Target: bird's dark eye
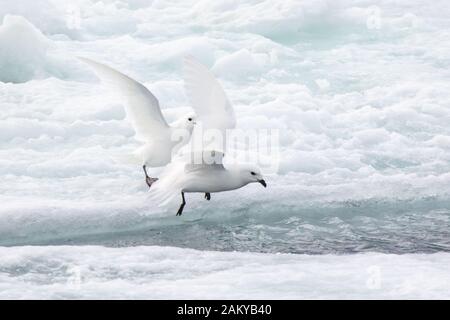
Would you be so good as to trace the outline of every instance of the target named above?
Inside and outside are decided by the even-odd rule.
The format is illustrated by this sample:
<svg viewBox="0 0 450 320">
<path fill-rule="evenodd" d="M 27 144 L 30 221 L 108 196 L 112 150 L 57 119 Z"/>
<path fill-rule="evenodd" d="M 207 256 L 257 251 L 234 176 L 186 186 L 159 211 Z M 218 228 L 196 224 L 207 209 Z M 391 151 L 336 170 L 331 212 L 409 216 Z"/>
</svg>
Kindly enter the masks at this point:
<svg viewBox="0 0 450 320">
<path fill-rule="evenodd" d="M 256 175 L 256 173 L 252 171 L 251 174 L 252 175 Z"/>
<path fill-rule="evenodd" d="M 192 121 L 192 118 L 188 118 L 188 121 Z"/>
</svg>

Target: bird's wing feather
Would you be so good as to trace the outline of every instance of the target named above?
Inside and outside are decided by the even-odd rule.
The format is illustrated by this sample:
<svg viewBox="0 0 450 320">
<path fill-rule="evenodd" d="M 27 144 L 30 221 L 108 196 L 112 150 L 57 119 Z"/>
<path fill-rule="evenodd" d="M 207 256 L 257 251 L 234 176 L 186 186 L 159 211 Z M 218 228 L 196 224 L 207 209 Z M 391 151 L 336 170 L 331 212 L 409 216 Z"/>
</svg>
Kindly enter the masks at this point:
<svg viewBox="0 0 450 320">
<path fill-rule="evenodd" d="M 135 130 L 138 139 L 146 141 L 153 139 L 163 134 L 168 132 L 170 128 L 163 116 L 157 99 L 145 86 L 133 79 L 110 67 L 86 58 L 78 58 L 91 66 L 103 82 L 116 88 L 125 99 L 125 107 L 127 115 Z"/>
<path fill-rule="evenodd" d="M 193 58 L 189 56 L 184 59 L 184 80 L 186 92 L 197 115 L 198 120 L 202 122 L 204 128 L 208 129 L 212 128 L 222 130 L 235 128 L 236 124 L 236 119 L 234 111 L 222 87 L 218 81 L 208 69 Z"/>
<path fill-rule="evenodd" d="M 176 161 L 172 160 L 169 164 L 167 164 L 159 176 L 158 179 L 152 186 L 150 194 L 150 199 L 158 204 L 158 206 L 163 206 L 167 204 L 172 200 L 178 195 L 179 195 L 183 187 L 184 175 L 184 168 L 185 164 L 180 161 Z"/>
</svg>

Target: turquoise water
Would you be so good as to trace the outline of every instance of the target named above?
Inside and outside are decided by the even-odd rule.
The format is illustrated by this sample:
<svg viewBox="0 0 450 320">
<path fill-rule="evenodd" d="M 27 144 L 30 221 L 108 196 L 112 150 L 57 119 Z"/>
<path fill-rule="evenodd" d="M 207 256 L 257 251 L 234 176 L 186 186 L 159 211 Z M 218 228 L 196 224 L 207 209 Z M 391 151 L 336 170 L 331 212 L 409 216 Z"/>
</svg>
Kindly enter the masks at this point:
<svg viewBox="0 0 450 320">
<path fill-rule="evenodd" d="M 21 235 L 16 230 L 4 231 L 0 237 L 0 245 L 102 245 L 114 247 L 140 246 L 145 245 L 172 246 L 205 250 L 266 252 L 271 253 L 322 254 L 345 254 L 362 252 L 403 253 L 430 253 L 450 250 L 450 213 L 448 200 L 431 199 L 392 202 L 384 201 L 367 201 L 330 204 L 326 207 L 304 207 L 280 205 L 276 208 L 271 208 L 269 203 L 256 204 L 250 207 L 229 211 L 221 209 L 207 209 L 187 210 L 181 218 L 173 216 L 144 218 L 129 214 L 127 222 L 118 217 L 96 221 L 76 219 L 69 224 L 54 219 L 55 227 L 51 228 L 37 221 L 33 224 L 23 225 Z M 219 202 L 212 206 L 221 206 Z"/>
</svg>

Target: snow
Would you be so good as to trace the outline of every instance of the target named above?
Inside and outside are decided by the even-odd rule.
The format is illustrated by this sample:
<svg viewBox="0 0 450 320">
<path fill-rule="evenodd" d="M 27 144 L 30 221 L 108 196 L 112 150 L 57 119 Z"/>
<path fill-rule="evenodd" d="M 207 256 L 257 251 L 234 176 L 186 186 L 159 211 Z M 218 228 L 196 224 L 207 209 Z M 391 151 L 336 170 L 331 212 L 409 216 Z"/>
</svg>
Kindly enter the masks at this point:
<svg viewBox="0 0 450 320">
<path fill-rule="evenodd" d="M 247 49 L 242 49 L 224 57 L 223 57 L 216 62 L 213 69 L 216 73 L 224 77 L 229 77 L 238 79 L 252 75 L 258 74 L 267 59 L 267 55 L 260 55 L 262 59 L 258 59 L 258 57 L 254 55 Z"/>
<path fill-rule="evenodd" d="M 449 299 L 450 274 L 448 270 L 450 254 L 442 253 L 427 255 L 388 255 L 384 254 L 328 255 L 315 256 L 282 254 L 266 254 L 201 251 L 168 247 L 133 247 L 116 249 L 92 246 L 75 247 L 67 246 L 53 247 L 40 247 L 0 248 L 2 259 L 0 263 L 0 298 L 19 299 L 33 298 L 38 299 L 200 299 L 418 299 Z"/>
<path fill-rule="evenodd" d="M 44 72 L 46 57 L 49 43 L 43 34 L 24 18 L 20 16 L 5 15 L 3 23 L 0 27 L 0 45 L 2 49 L 0 53 L 0 80 L 4 82 L 25 82 L 39 76 L 39 74 Z"/>
</svg>

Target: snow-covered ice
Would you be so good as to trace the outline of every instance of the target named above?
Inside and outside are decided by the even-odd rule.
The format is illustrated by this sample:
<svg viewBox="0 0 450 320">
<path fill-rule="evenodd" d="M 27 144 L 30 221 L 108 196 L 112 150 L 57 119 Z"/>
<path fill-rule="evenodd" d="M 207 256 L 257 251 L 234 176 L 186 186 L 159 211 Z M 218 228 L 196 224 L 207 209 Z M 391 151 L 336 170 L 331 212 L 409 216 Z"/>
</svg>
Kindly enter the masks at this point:
<svg viewBox="0 0 450 320">
<path fill-rule="evenodd" d="M 265 294 L 251 270 L 251 260 L 258 261 L 254 272 L 275 266 L 284 269 L 291 282 L 315 288 L 306 292 L 279 279 L 268 278 L 266 287 L 282 288 L 280 297 L 382 297 L 448 297 L 448 253 L 450 246 L 450 6 L 445 0 L 384 1 L 356 0 L 285 1 L 77 0 L 4 0 L 0 5 L 0 241 L 1 256 L 1 297 L 42 296 L 45 285 L 51 297 L 90 297 L 110 291 L 118 299 L 120 285 L 129 286 L 141 297 L 176 297 L 171 285 L 183 285 L 178 297 L 195 297 L 191 285 L 210 297 L 230 297 L 240 293 L 227 290 L 232 287 L 213 276 L 219 261 L 230 260 L 238 266 L 223 269 L 230 279 L 242 279 L 241 296 L 258 297 Z M 214 195 L 210 203 L 194 195 L 182 219 L 175 219 L 174 211 L 157 208 L 150 200 L 140 167 L 123 159 L 139 145 L 116 97 L 101 87 L 92 72 L 75 57 L 82 56 L 105 62 L 145 83 L 157 96 L 169 123 L 191 110 L 183 92 L 182 57 L 190 54 L 213 70 L 222 83 L 235 109 L 239 128 L 280 130 L 280 170 L 266 179 L 270 187 L 263 195 L 256 185 L 238 191 Z M 164 261 L 166 270 L 195 255 L 211 262 L 211 270 L 186 267 L 187 281 L 181 282 L 169 271 L 156 272 L 147 259 L 156 260 L 165 249 L 172 258 Z M 90 255 L 101 258 L 102 268 L 93 269 L 77 294 L 66 290 L 65 264 L 89 264 Z M 385 281 L 381 291 L 369 290 L 365 285 L 366 268 L 379 264 Z M 111 265 L 123 254 L 134 266 Z M 161 294 L 147 291 L 159 281 L 165 282 Z M 213 279 L 218 282 L 215 291 L 201 285 Z M 34 284 L 29 292 L 19 289 L 27 280 Z M 27 245 L 73 245 L 69 247 L 21 247 Z M 327 272 L 333 265 L 342 266 L 335 275 Z M 307 281 L 301 276 L 316 270 L 317 274 Z M 80 245 L 106 245 L 120 248 L 86 247 Z M 259 253 L 210 252 L 215 251 L 250 251 Z M 129 270 L 139 275 L 121 276 Z"/>
<path fill-rule="evenodd" d="M 77 298 L 94 299 L 122 299 L 126 298 L 157 299 L 295 299 L 303 298 L 316 299 L 330 298 L 351 299 L 365 298 L 372 299 L 423 299 L 427 298 L 448 299 L 450 295 L 449 253 L 393 255 L 380 254 L 330 255 L 319 255 L 315 256 L 284 254 L 269 254 L 201 251 L 168 247 L 144 247 L 110 248 L 90 246 L 25 247 L 15 248 L 0 248 L 2 259 L 0 263 L 0 298 L 73 299 Z"/>
</svg>

